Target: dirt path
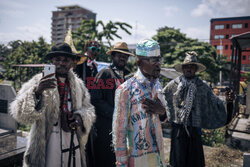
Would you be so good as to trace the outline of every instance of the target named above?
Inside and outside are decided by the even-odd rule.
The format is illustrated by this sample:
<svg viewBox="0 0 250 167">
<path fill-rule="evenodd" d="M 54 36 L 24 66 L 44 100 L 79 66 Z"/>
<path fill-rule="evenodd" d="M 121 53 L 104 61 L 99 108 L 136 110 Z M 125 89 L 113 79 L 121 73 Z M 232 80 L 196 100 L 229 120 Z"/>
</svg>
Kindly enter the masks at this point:
<svg viewBox="0 0 250 167">
<path fill-rule="evenodd" d="M 228 148 L 226 145 L 222 145 L 224 146 L 217 147 L 213 147 L 203 146 L 204 150 L 205 157 L 206 167 L 242 167 L 243 165 L 243 152 L 242 151 Z M 170 144 L 170 139 L 168 138 L 164 138 L 164 149 L 167 163 L 168 161 L 169 163 Z"/>
</svg>

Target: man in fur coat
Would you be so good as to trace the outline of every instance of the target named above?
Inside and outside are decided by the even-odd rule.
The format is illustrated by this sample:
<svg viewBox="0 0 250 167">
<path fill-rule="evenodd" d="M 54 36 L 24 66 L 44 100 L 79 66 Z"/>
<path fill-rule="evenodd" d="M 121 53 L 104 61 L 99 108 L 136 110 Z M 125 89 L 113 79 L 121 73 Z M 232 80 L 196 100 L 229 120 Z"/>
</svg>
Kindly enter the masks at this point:
<svg viewBox="0 0 250 167">
<path fill-rule="evenodd" d="M 202 72 L 207 68 L 202 64 L 197 62 L 197 53 L 193 51 L 187 52 L 184 62 L 175 66 L 176 71 L 184 73 L 183 75 L 171 81 L 164 89 L 166 99 L 169 110 L 168 117 L 169 121 L 172 122 L 170 161 L 171 166 L 176 167 L 204 167 L 205 163 L 203 150 L 201 136 L 201 128 L 212 129 L 218 128 L 223 126 L 226 124 L 227 116 L 226 110 L 222 101 L 213 93 L 211 88 L 199 78 L 196 76 L 196 72 Z M 232 94 L 227 94 L 226 98 L 228 103 L 232 103 Z"/>
<path fill-rule="evenodd" d="M 70 46 L 65 43 L 57 45 L 53 46 L 51 52 L 47 56 L 55 66 L 56 70 L 55 74 L 52 74 L 45 76 L 41 73 L 34 76 L 33 78 L 23 85 L 16 98 L 12 103 L 10 107 L 11 115 L 19 122 L 23 124 L 31 124 L 31 128 L 26 151 L 24 157 L 23 166 L 38 167 L 52 167 L 69 166 L 86 167 L 84 148 L 87 141 L 89 131 L 95 118 L 94 108 L 90 102 L 90 96 L 82 81 L 72 72 L 72 67 L 77 56 L 73 54 Z"/>
</svg>

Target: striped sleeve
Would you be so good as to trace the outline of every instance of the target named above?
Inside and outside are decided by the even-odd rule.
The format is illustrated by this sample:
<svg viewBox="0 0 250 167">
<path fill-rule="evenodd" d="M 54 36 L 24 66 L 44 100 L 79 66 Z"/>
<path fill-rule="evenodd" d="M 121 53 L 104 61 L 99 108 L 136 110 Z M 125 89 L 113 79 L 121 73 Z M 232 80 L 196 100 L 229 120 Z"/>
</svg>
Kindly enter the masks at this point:
<svg viewBox="0 0 250 167">
<path fill-rule="evenodd" d="M 128 166 L 128 162 L 127 143 L 127 129 L 128 121 L 129 105 L 129 96 L 128 98 L 129 93 L 125 88 L 124 90 L 121 86 L 116 90 L 115 99 L 115 107 L 114 111 L 112 129 L 113 145 L 115 150 L 116 158 L 116 165 L 120 167 L 124 167 Z"/>
</svg>

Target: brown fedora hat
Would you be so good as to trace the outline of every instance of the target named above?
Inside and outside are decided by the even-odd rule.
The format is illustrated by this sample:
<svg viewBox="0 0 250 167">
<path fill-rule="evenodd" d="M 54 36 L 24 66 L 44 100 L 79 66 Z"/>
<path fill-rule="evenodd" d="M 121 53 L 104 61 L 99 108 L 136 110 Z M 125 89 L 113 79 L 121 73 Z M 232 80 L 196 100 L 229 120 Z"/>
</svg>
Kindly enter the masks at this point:
<svg viewBox="0 0 250 167">
<path fill-rule="evenodd" d="M 135 55 L 129 52 L 127 43 L 123 42 L 117 42 L 116 44 L 115 42 L 114 48 L 106 52 L 106 54 L 111 55 L 112 52 L 118 52 L 133 56 L 135 56 Z"/>
<path fill-rule="evenodd" d="M 175 65 L 175 67 L 173 67 L 177 70 L 175 71 L 182 72 L 182 66 L 184 65 L 193 64 L 197 66 L 197 71 L 195 72 L 201 72 L 205 70 L 206 68 L 203 64 L 199 63 L 198 64 L 197 56 L 198 54 L 194 51 L 189 51 L 185 53 L 186 55 L 185 59 L 184 59 L 183 63 Z"/>
</svg>

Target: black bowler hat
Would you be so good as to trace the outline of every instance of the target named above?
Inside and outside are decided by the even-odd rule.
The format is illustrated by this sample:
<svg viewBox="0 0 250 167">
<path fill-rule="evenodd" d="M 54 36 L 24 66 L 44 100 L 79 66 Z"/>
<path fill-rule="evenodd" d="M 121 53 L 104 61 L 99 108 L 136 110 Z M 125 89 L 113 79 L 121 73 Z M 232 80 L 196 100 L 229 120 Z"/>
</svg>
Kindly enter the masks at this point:
<svg viewBox="0 0 250 167">
<path fill-rule="evenodd" d="M 68 56 L 72 58 L 73 59 L 77 59 L 77 55 L 73 53 L 71 47 L 66 43 L 62 43 L 60 44 L 55 45 L 51 48 L 51 52 L 50 52 L 46 55 L 48 59 L 50 59 L 56 56 Z"/>
</svg>

